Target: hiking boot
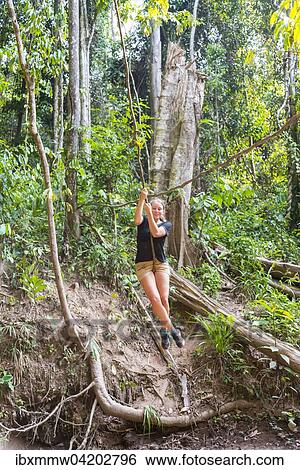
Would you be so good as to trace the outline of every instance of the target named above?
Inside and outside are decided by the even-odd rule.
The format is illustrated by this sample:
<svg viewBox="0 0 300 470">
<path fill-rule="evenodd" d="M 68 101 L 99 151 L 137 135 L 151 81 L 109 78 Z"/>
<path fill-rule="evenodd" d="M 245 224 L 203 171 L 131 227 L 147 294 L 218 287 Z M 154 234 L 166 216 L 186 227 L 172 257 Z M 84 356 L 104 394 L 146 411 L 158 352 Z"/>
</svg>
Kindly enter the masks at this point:
<svg viewBox="0 0 300 470">
<path fill-rule="evenodd" d="M 169 334 L 167 330 L 163 328 L 161 328 L 160 331 L 161 341 L 161 345 L 163 349 L 167 350 L 170 346 L 170 339 Z"/>
<path fill-rule="evenodd" d="M 185 345 L 185 341 L 182 336 L 181 331 L 179 329 L 173 328 L 171 331 L 171 335 L 175 342 L 177 346 L 177 347 L 181 348 Z"/>
</svg>

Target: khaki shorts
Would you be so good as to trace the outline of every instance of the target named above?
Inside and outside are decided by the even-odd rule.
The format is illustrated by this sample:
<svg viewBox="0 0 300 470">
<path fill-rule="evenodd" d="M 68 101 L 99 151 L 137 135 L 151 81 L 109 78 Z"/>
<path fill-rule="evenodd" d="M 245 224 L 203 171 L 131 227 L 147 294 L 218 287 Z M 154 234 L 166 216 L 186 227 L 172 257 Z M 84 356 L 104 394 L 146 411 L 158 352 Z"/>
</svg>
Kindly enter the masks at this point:
<svg viewBox="0 0 300 470">
<path fill-rule="evenodd" d="M 135 264 L 137 278 L 140 282 L 144 277 L 144 276 L 151 272 L 162 272 L 167 274 L 170 275 L 170 271 L 169 264 L 166 262 L 161 262 L 157 260 L 152 261 L 151 259 L 151 261 L 147 261 L 139 262 Z"/>
</svg>

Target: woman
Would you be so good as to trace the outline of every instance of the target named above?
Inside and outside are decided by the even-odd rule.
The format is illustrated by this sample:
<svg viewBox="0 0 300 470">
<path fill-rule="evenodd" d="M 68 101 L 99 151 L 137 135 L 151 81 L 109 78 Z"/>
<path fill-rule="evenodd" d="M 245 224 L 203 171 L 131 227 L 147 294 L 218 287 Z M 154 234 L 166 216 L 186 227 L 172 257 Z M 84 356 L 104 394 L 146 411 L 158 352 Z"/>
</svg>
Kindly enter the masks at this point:
<svg viewBox="0 0 300 470">
<path fill-rule="evenodd" d="M 161 324 L 160 334 L 163 348 L 168 349 L 170 345 L 170 337 L 173 338 L 176 344 L 180 348 L 184 346 L 184 341 L 179 330 L 173 326 L 169 316 L 169 278 L 170 272 L 164 251 L 164 245 L 166 237 L 170 232 L 171 228 L 171 223 L 165 219 L 164 207 L 163 202 L 159 199 L 153 199 L 150 204 L 147 201 L 148 191 L 144 188 L 141 192 L 135 212 L 134 222 L 138 226 L 137 237 L 136 274 L 147 296 L 151 303 L 153 311 Z M 146 217 L 142 215 L 145 210 Z"/>
</svg>

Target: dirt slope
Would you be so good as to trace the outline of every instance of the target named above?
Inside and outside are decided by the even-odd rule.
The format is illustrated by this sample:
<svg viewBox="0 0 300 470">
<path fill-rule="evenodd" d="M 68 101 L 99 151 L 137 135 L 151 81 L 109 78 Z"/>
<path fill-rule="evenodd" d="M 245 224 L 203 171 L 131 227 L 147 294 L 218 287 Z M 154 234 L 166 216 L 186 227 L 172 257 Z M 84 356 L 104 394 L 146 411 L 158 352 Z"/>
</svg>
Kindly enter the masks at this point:
<svg viewBox="0 0 300 470">
<path fill-rule="evenodd" d="M 68 302 L 80 325 L 87 325 L 90 336 L 95 338 L 100 346 L 107 387 L 110 394 L 117 400 L 135 407 L 152 407 L 158 414 L 171 416 L 181 413 L 197 413 L 209 407 L 217 410 L 220 405 L 235 398 L 254 399 L 253 390 L 245 385 L 255 380 L 237 371 L 236 380 L 229 374 L 227 384 L 221 376 L 220 363 L 208 354 L 194 354 L 199 340 L 197 327 L 191 323 L 187 312 L 174 310 L 177 323 L 183 327 L 187 342 L 183 351 L 172 345 L 171 350 L 181 372 L 187 374 L 189 395 L 191 406 L 190 410 L 184 410 L 179 381 L 157 349 L 151 335 L 151 328 L 144 317 L 131 305 L 108 287 L 98 283 L 87 288 L 77 282 L 69 282 L 67 286 Z M 13 293 L 7 289 L 1 297 L 0 344 L 0 372 L 7 371 L 13 375 L 14 391 L 1 384 L 0 414 L 1 422 L 14 427 L 38 421 L 47 416 L 64 397 L 76 394 L 85 388 L 90 382 L 89 372 L 84 359 L 65 339 L 64 332 L 60 327 L 60 313 L 53 283 L 49 285 L 47 298 L 36 305 L 32 305 L 18 293 Z M 201 427 L 174 434 L 167 432 L 138 428 L 105 415 L 97 408 L 87 443 L 88 448 L 193 448 L 298 448 L 300 444 L 298 428 L 292 433 L 287 426 L 287 419 L 281 414 L 283 407 L 278 398 L 277 404 L 279 420 L 269 418 L 264 409 L 246 415 L 239 413 L 217 417 Z M 94 397 L 91 390 L 80 397 L 68 402 L 43 425 L 29 432 L 27 436 L 36 440 L 38 446 L 68 447 L 71 440 L 74 449 L 82 442 L 86 430 Z M 271 385 L 269 372 L 262 367 L 255 379 L 261 386 L 261 392 L 266 396 L 279 391 L 275 380 Z M 27 445 L 23 437 L 20 441 L 10 441 L 9 446 L 22 447 Z M 293 406 L 296 414 L 299 404 L 296 400 L 289 407 Z"/>
</svg>

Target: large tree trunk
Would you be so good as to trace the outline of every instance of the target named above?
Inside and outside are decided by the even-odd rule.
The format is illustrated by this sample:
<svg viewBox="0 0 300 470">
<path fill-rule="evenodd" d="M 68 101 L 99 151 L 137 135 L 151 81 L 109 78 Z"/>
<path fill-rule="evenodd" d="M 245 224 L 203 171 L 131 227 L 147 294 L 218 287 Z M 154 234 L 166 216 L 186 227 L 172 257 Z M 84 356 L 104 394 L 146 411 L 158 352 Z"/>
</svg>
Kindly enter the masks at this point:
<svg viewBox="0 0 300 470">
<path fill-rule="evenodd" d="M 152 20 L 151 44 L 150 71 L 151 81 L 150 92 L 150 96 L 151 114 L 154 119 L 152 123 L 153 130 L 155 131 L 156 124 L 156 120 L 158 116 L 159 104 L 159 99 L 161 92 L 161 49 L 160 26 L 156 25 L 154 20 Z"/>
<path fill-rule="evenodd" d="M 26 97 L 26 83 L 24 79 L 22 79 L 21 98 L 17 106 L 17 124 L 14 142 L 16 146 L 17 145 L 20 144 L 21 140 L 24 114 L 26 100 L 25 95 Z"/>
<path fill-rule="evenodd" d="M 80 118 L 80 90 L 79 44 L 79 0 L 69 0 L 69 108 L 69 117 L 68 142 L 66 162 L 66 183 L 68 191 L 66 193 L 66 210 L 65 233 L 64 242 L 67 244 L 71 237 L 78 239 L 80 238 L 79 211 L 77 205 L 77 175 L 76 171 L 72 166 L 72 162 L 79 158 L 79 140 Z"/>
<path fill-rule="evenodd" d="M 299 149 L 299 140 L 298 123 L 295 123 L 290 129 L 290 141 L 288 145 L 288 206 L 287 211 L 289 219 L 289 224 L 291 229 L 298 228 L 300 221 L 300 176 L 298 159 Z M 288 108 L 287 113 L 289 118 L 290 117 L 295 114 L 297 101 L 296 94 L 296 74 L 298 63 L 297 55 L 290 49 L 287 54 L 287 59 L 285 65 L 288 70 L 289 81 L 288 98 Z"/>
<path fill-rule="evenodd" d="M 201 114 L 204 92 L 204 76 L 196 71 L 194 63 L 186 64 L 184 52 L 178 45 L 171 43 L 169 46 L 159 106 L 159 114 L 154 139 L 151 160 L 151 182 L 155 184 L 157 192 L 163 191 L 193 177 L 195 160 L 198 152 L 198 124 Z M 189 242 L 188 233 L 189 204 L 191 193 L 191 184 L 185 186 L 181 194 L 171 202 L 168 213 L 168 217 L 174 225 L 169 241 L 169 252 L 179 260 L 179 265 L 192 263 L 192 253 Z"/>
<path fill-rule="evenodd" d="M 63 74 L 60 72 L 59 76 L 54 78 L 53 85 L 53 150 L 54 154 L 61 152 L 63 148 L 64 132 L 64 107 L 63 84 Z"/>
<path fill-rule="evenodd" d="M 198 10 L 199 0 L 195 0 L 194 2 L 193 11 L 193 20 L 191 29 L 190 42 L 190 58 L 193 62 L 194 58 L 194 49 L 195 35 L 197 23 L 197 12 Z"/>
<path fill-rule="evenodd" d="M 61 71 L 58 75 L 54 77 L 53 84 L 53 150 L 55 155 L 63 149 L 64 129 L 64 105 L 63 82 L 63 72 Z M 55 0 L 54 9 L 55 15 L 60 15 L 60 19 L 65 6 L 65 0 Z M 57 47 L 61 48 L 61 34 L 60 30 L 61 25 L 61 21 L 57 21 L 57 28 L 55 32 Z"/>
<path fill-rule="evenodd" d="M 289 145 L 288 158 L 288 207 L 289 225 L 290 229 L 294 229 L 299 228 L 300 220 L 300 180 L 299 163 L 297 162 L 299 149 L 298 147 L 299 143 L 298 127 L 296 123 L 291 130 L 291 135 L 292 141 Z"/>
<path fill-rule="evenodd" d="M 91 155 L 91 148 L 88 140 L 90 136 L 91 116 L 90 81 L 90 48 L 91 40 L 90 36 L 89 23 L 86 0 L 80 0 L 80 89 L 81 111 L 81 138 L 80 149 L 86 159 Z"/>
</svg>

